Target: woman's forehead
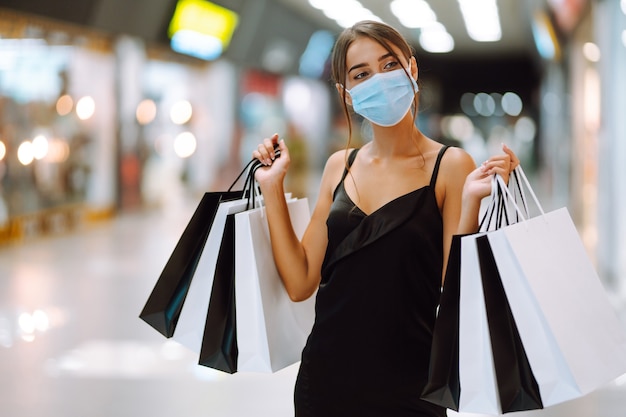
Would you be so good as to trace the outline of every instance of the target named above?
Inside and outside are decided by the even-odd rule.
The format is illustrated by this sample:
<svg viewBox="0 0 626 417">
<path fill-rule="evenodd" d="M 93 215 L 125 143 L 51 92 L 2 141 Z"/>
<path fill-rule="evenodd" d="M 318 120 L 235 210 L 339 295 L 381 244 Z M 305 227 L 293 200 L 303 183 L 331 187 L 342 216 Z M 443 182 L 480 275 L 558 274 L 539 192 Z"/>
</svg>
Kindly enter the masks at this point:
<svg viewBox="0 0 626 417">
<path fill-rule="evenodd" d="M 348 48 L 346 55 L 346 68 L 350 68 L 355 65 L 363 63 L 370 64 L 378 61 L 382 57 L 389 54 L 389 51 L 383 46 L 375 40 L 371 38 L 362 36 L 355 39 Z M 402 55 L 399 48 L 395 47 L 395 45 L 390 45 L 393 52 L 398 56 Z"/>
</svg>

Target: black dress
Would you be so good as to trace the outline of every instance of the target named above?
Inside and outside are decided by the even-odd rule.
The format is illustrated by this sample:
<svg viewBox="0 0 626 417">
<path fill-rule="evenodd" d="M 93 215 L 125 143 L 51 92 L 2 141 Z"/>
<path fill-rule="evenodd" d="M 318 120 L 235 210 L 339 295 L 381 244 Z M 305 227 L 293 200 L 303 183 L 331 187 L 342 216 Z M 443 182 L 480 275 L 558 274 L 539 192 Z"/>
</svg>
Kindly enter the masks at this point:
<svg viewBox="0 0 626 417">
<path fill-rule="evenodd" d="M 346 171 L 335 192 L 327 223 L 329 242 L 322 268 L 322 279 L 317 293 L 315 322 L 303 352 L 294 394 L 296 417 L 438 417 L 447 415 L 445 409 L 420 399 L 420 395 L 427 381 L 432 334 L 439 300 L 443 259 L 443 225 L 434 191 L 439 165 L 446 147 L 442 147 L 436 160 L 430 184 L 395 199 L 369 215 L 364 214 L 351 200 L 343 187 Z M 349 156 L 349 166 L 354 160 L 357 150 Z"/>
</svg>

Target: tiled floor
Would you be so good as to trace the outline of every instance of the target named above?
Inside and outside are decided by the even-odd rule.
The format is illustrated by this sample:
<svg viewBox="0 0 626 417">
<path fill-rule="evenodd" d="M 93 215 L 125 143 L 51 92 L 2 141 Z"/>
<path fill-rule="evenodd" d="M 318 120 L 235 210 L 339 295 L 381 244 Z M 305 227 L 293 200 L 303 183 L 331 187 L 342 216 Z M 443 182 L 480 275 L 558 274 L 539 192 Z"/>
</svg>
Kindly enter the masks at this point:
<svg viewBox="0 0 626 417">
<path fill-rule="evenodd" d="M 171 212 L 124 215 L 112 222 L 99 224 L 65 236 L 43 238 L 0 248 L 0 402 L 0 415 L 8 417 L 193 417 L 197 416 L 234 417 L 286 417 L 292 415 L 292 391 L 297 367 L 293 366 L 273 375 L 223 374 L 197 365 L 194 355 L 173 342 L 169 342 L 138 318 L 138 314 L 189 217 L 192 207 Z M 517 414 L 556 417 L 626 417 L 626 378 L 588 396 L 538 413 Z M 449 416 L 461 416 L 450 411 Z"/>
</svg>

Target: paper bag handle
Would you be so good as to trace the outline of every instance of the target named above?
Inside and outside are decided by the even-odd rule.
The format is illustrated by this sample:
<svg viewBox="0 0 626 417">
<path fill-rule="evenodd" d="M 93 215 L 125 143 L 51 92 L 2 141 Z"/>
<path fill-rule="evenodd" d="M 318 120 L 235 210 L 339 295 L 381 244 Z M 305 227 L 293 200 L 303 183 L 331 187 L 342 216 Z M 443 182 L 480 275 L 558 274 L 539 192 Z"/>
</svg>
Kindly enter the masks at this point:
<svg viewBox="0 0 626 417">
<path fill-rule="evenodd" d="M 513 195 L 501 176 L 496 174 L 495 177 L 499 187 L 504 193 L 509 202 L 513 205 L 517 213 L 523 221 L 527 220 L 530 216 L 528 207 L 525 196 L 523 193 L 523 185 L 525 185 L 530 193 L 542 216 L 545 216 L 545 212 L 529 182 L 522 168 L 518 165 L 514 170 L 514 174 L 522 178 L 524 184 L 519 183 L 519 177 L 516 177 L 524 205 L 525 211 L 522 211 L 516 202 Z"/>
</svg>

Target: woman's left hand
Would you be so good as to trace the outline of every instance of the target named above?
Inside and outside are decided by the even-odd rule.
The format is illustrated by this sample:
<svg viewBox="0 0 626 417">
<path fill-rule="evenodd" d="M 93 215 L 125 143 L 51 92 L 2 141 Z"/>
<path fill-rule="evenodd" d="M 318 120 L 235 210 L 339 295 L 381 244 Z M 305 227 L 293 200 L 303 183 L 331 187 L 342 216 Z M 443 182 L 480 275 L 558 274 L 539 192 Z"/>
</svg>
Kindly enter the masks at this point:
<svg viewBox="0 0 626 417">
<path fill-rule="evenodd" d="M 509 147 L 502 143 L 502 150 L 504 151 L 504 155 L 497 155 L 493 156 L 483 163 L 482 166 L 483 171 L 488 175 L 499 174 L 508 184 L 509 175 L 519 164 L 519 160 L 513 151 Z"/>
<path fill-rule="evenodd" d="M 515 154 L 510 148 L 503 144 L 502 148 L 505 154 L 495 155 L 491 157 L 469 174 L 465 182 L 463 193 L 465 199 L 470 198 L 481 199 L 491 194 L 491 179 L 492 175 L 499 174 L 508 184 L 509 175 L 519 164 L 519 160 Z"/>
</svg>

